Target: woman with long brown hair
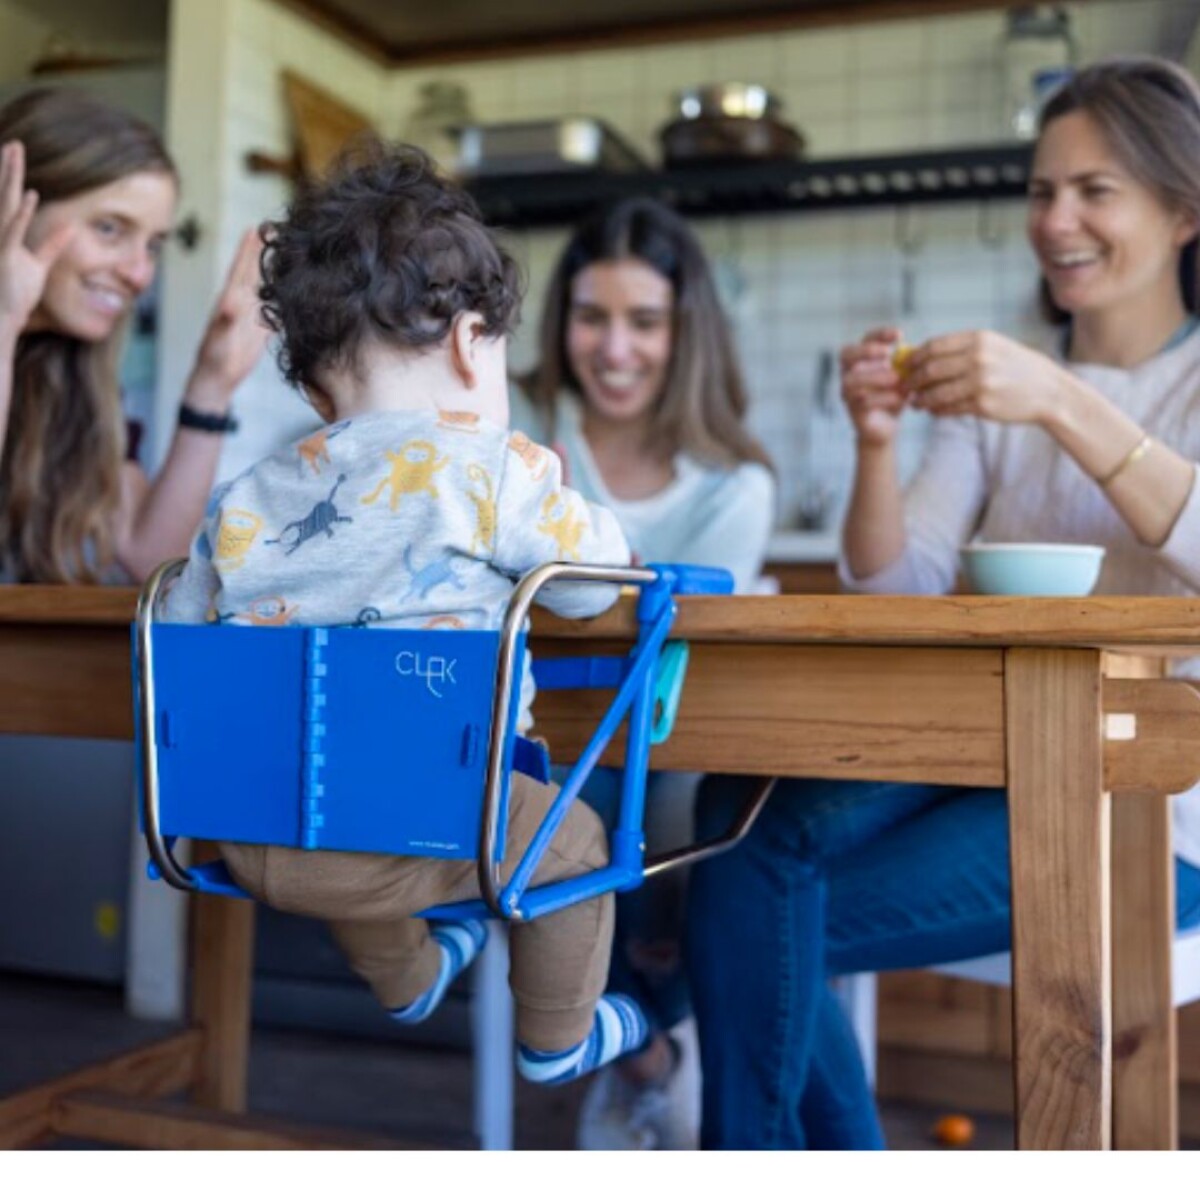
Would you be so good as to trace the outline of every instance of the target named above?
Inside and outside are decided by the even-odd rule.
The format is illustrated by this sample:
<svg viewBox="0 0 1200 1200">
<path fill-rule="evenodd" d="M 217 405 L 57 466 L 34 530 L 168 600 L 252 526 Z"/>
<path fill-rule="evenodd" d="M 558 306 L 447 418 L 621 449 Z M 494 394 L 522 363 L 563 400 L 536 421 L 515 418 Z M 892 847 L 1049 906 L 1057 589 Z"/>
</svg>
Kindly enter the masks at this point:
<svg viewBox="0 0 1200 1200">
<path fill-rule="evenodd" d="M 574 231 L 559 258 L 544 299 L 539 365 L 522 380 L 524 395 L 513 396 L 513 422 L 558 451 L 571 486 L 614 513 L 640 561 L 679 561 L 727 568 L 740 592 L 756 586 L 774 516 L 774 479 L 767 455 L 746 425 L 749 402 L 732 337 L 703 249 L 685 220 L 655 200 L 634 197 L 607 207 Z M 699 1091 L 694 1034 L 683 966 L 681 881 L 676 874 L 619 897 L 611 986 L 636 996 L 656 1029 L 648 1048 L 601 1073 L 584 1099 L 578 1142 L 583 1149 L 693 1149 L 699 1137 Z M 652 850 L 685 843 L 691 831 L 696 776 L 658 772 L 647 781 L 647 834 Z M 597 771 L 585 789 L 585 799 L 609 820 L 616 812 L 617 780 Z"/>
<path fill-rule="evenodd" d="M 257 235 L 246 235 L 205 334 L 181 404 L 179 426 L 160 474 L 152 486 L 134 459 L 135 439 L 122 414 L 116 361 L 132 306 L 153 281 L 159 251 L 171 231 L 178 195 L 176 168 L 152 128 L 73 89 L 38 89 L 0 108 L 0 580 L 93 583 L 125 578 L 141 581 L 160 560 L 186 552 L 211 488 L 233 392 L 261 355 L 268 334 L 257 317 Z"/>
<path fill-rule="evenodd" d="M 746 426 L 749 401 L 732 338 L 703 249 L 683 218 L 656 201 L 637 197 L 607 207 L 576 230 L 559 257 L 544 299 L 537 366 L 520 381 L 524 396 L 514 396 L 514 421 L 559 450 L 573 487 L 615 512 L 634 550 L 643 561 L 681 561 L 725 567 L 733 572 L 738 590 L 750 589 L 761 568 L 774 515 L 774 482 L 767 454 Z"/>
<path fill-rule="evenodd" d="M 1200 320 L 1197 316 L 1196 256 L 1200 219 L 1200 89 L 1182 68 L 1154 58 L 1122 58 L 1092 65 L 1067 82 L 1043 110 L 1029 188 L 1027 234 L 1041 271 L 1043 298 L 1063 333 L 1057 353 L 1045 354 L 989 330 L 935 336 L 898 362 L 899 330 L 877 330 L 842 352 L 842 391 L 857 437 L 856 477 L 843 535 L 841 574 L 848 589 L 879 593 L 939 593 L 953 588 L 961 547 L 970 540 L 1099 544 L 1107 549 L 1097 591 L 1110 594 L 1200 595 Z M 855 1041 L 826 979 L 831 976 L 924 966 L 1002 952 L 1011 946 L 1007 808 L 1004 790 L 795 779 L 783 782 L 745 843 L 692 875 L 689 960 L 702 1047 L 705 1145 L 716 1148 L 874 1148 L 883 1137 Z M 1176 919 L 1182 928 L 1200 923 L 1200 788 L 1174 800 Z M 901 488 L 895 450 L 897 427 L 909 407 L 935 417 L 924 463 L 909 487 Z M 702 786 L 699 824 L 717 830 L 742 781 L 712 778 Z"/>
</svg>

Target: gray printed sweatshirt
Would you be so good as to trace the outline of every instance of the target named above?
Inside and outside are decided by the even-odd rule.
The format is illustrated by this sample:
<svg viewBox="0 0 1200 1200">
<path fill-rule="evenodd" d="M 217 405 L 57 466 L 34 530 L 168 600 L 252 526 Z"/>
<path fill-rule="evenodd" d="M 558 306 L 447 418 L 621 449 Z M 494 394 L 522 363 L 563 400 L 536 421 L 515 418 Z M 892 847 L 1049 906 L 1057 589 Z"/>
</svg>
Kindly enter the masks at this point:
<svg viewBox="0 0 1200 1200">
<path fill-rule="evenodd" d="M 215 490 L 186 567 L 165 600 L 163 619 L 179 623 L 224 622 L 262 626 L 371 624 L 414 629 L 497 629 L 518 577 L 549 560 L 627 566 L 631 553 L 613 515 L 563 486 L 558 456 L 526 438 L 469 413 L 422 410 L 374 413 L 329 425 L 267 458 Z M 558 583 L 542 590 L 538 602 L 565 617 L 590 617 L 609 608 L 619 591 L 612 585 Z M 528 728 L 534 687 L 526 669 L 519 727 Z"/>
</svg>

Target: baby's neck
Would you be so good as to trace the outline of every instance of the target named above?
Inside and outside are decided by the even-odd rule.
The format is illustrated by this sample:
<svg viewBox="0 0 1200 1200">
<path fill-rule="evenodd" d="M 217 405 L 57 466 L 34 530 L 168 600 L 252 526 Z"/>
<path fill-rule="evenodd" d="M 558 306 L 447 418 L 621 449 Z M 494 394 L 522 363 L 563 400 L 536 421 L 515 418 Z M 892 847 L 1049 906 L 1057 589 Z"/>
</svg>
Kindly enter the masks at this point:
<svg viewBox="0 0 1200 1200">
<path fill-rule="evenodd" d="M 356 370 L 346 369 L 330 372 L 324 383 L 338 419 L 346 419 L 370 413 L 452 410 L 474 411 L 478 405 L 478 399 L 453 371 L 444 350 L 438 346 L 424 353 L 400 354 L 379 349 L 367 349 L 360 355 Z"/>
</svg>

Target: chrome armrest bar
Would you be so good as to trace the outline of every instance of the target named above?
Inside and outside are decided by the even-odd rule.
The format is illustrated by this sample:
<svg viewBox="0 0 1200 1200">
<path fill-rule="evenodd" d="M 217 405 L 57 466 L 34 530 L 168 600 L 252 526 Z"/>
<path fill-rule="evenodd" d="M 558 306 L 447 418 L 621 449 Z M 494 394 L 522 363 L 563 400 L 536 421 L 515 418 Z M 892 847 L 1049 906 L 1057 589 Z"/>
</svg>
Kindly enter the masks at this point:
<svg viewBox="0 0 1200 1200">
<path fill-rule="evenodd" d="M 175 860 L 161 833 L 157 741 L 157 731 L 155 727 L 156 701 L 154 685 L 152 625 L 159 597 L 167 584 L 181 573 L 187 560 L 181 558 L 167 561 L 155 569 L 142 588 L 136 611 L 136 632 L 138 656 L 138 705 L 142 770 L 142 813 L 144 832 L 151 858 L 164 879 L 172 885 L 183 890 L 195 890 L 197 885 L 191 874 Z"/>
<path fill-rule="evenodd" d="M 490 909 L 501 919 L 511 919 L 500 903 L 502 885 L 499 862 L 496 856 L 505 740 L 510 715 L 514 677 L 521 664 L 515 663 L 517 643 L 537 593 L 549 583 L 558 581 L 587 583 L 642 584 L 652 583 L 659 577 L 656 571 L 643 568 L 581 565 L 554 562 L 535 568 L 520 579 L 508 603 L 502 624 L 488 745 L 488 755 L 477 864 L 477 873 L 481 896 Z"/>
</svg>

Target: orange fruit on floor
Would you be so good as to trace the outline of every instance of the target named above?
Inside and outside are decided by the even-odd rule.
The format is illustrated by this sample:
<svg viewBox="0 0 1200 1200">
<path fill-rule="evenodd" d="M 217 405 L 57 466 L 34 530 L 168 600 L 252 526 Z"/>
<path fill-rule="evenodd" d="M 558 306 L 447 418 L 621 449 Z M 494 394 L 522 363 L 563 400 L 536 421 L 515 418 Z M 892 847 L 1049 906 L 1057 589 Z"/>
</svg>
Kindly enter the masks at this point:
<svg viewBox="0 0 1200 1200">
<path fill-rule="evenodd" d="M 942 1146 L 956 1148 L 968 1146 L 973 1140 L 975 1135 L 975 1124 L 971 1118 L 963 1114 L 949 1114 L 940 1118 L 933 1126 L 931 1132 L 934 1139 Z"/>
</svg>

